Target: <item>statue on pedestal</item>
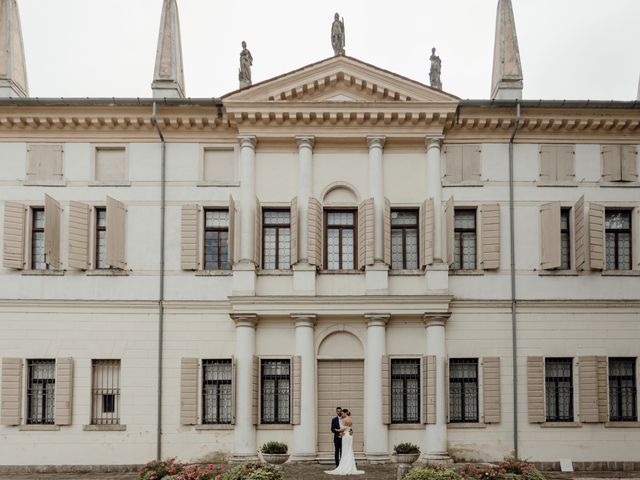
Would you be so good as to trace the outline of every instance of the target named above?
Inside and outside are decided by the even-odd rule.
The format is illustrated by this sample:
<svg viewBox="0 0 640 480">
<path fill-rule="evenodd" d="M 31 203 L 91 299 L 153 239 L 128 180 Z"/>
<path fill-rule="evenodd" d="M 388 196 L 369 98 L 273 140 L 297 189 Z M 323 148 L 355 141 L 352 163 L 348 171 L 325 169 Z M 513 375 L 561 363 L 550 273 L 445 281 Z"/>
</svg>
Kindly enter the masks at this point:
<svg viewBox="0 0 640 480">
<path fill-rule="evenodd" d="M 435 54 L 435 46 L 432 50 L 432 54 L 430 58 L 431 63 L 429 76 L 430 78 L 430 85 L 437 89 L 442 90 L 442 85 L 440 77 L 441 71 L 441 62 L 440 57 Z"/>
<path fill-rule="evenodd" d="M 242 41 L 242 47 L 243 49 L 240 54 L 240 61 L 239 78 L 240 88 L 248 86 L 252 84 L 251 75 L 251 68 L 253 60 L 251 53 L 247 48 L 247 45 L 245 41 Z"/>
<path fill-rule="evenodd" d="M 332 25 L 331 32 L 331 38 L 332 46 L 334 51 L 334 55 L 345 55 L 345 34 L 344 19 L 341 20 L 338 13 L 335 13 L 334 17 L 334 21 Z"/>
</svg>

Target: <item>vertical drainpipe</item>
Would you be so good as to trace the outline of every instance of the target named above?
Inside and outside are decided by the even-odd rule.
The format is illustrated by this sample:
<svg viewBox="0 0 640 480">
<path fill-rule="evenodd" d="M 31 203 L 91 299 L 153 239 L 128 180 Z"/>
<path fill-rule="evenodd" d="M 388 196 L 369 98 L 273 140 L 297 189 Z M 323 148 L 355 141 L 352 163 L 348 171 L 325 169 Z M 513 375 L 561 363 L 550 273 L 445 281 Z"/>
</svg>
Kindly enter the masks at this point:
<svg viewBox="0 0 640 480">
<path fill-rule="evenodd" d="M 157 429 L 156 452 L 156 459 L 161 461 L 162 451 L 162 398 L 163 386 L 162 382 L 163 374 L 163 351 L 164 317 L 164 297 L 165 263 L 165 197 L 166 183 L 165 179 L 166 153 L 166 146 L 163 134 L 158 124 L 156 115 L 157 107 L 156 102 L 153 101 L 151 121 L 156 130 L 161 142 L 161 207 L 160 230 L 160 269 L 159 294 L 158 351 L 158 377 L 157 382 L 158 386 L 157 399 Z"/>
<path fill-rule="evenodd" d="M 514 216 L 514 179 L 513 156 L 513 143 L 520 121 L 520 102 L 516 99 L 516 113 L 515 124 L 509 142 L 509 207 L 510 229 L 510 268 L 511 290 L 511 312 L 512 334 L 513 381 L 513 433 L 514 455 L 517 459 L 519 455 L 518 440 L 518 400 L 517 389 L 518 385 L 517 378 L 517 345 L 516 310 L 516 290 L 515 267 L 515 239 Z"/>
</svg>

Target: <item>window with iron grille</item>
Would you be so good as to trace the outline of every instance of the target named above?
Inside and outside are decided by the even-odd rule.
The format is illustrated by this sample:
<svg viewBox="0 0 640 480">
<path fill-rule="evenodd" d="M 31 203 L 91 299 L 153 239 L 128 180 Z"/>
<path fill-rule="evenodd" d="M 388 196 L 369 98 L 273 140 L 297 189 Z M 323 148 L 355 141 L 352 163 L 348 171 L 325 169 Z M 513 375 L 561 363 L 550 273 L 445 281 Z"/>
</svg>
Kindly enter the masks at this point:
<svg viewBox="0 0 640 480">
<path fill-rule="evenodd" d="M 476 209 L 455 209 L 454 222 L 454 261 L 452 267 L 453 270 L 476 270 Z"/>
<path fill-rule="evenodd" d="M 49 360 L 37 359 L 27 361 L 28 371 L 27 400 L 27 408 L 28 414 L 26 424 L 54 424 L 55 396 L 55 360 Z"/>
<path fill-rule="evenodd" d="M 204 227 L 204 270 L 227 270 L 231 269 L 231 265 L 228 254 L 229 230 L 229 214 L 228 210 L 220 209 L 206 209 L 204 213 L 205 218 Z"/>
<path fill-rule="evenodd" d="M 291 231 L 290 226 L 290 210 L 276 209 L 263 210 L 263 256 L 263 269 L 290 269 L 290 264 Z"/>
<path fill-rule="evenodd" d="M 286 424 L 290 423 L 290 360 L 273 360 L 261 359 L 261 423 L 266 424 Z"/>
<path fill-rule="evenodd" d="M 391 359 L 391 423 L 420 423 L 420 359 Z"/>
<path fill-rule="evenodd" d="M 352 210 L 325 210 L 325 268 L 329 270 L 352 270 L 356 268 L 355 263 L 356 253 L 356 211 Z"/>
<path fill-rule="evenodd" d="M 31 208 L 32 218 L 31 241 L 31 268 L 35 270 L 43 270 L 47 269 L 45 254 L 45 212 L 44 208 Z"/>
<path fill-rule="evenodd" d="M 609 415 L 611 421 L 637 421 L 637 396 L 636 373 L 636 358 L 609 358 L 609 406 L 610 410 Z"/>
<path fill-rule="evenodd" d="M 404 209 L 402 210 L 391 210 L 391 241 L 392 269 L 397 270 L 418 269 L 418 210 L 413 210 Z"/>
<path fill-rule="evenodd" d="M 561 262 L 560 269 L 567 270 L 571 268 L 571 259 L 570 236 L 570 208 L 561 208 Z"/>
<path fill-rule="evenodd" d="M 545 384 L 546 406 L 546 422 L 570 422 L 574 421 L 573 410 L 572 358 L 547 358 L 545 361 Z"/>
<path fill-rule="evenodd" d="M 203 380 L 202 385 L 202 424 L 231 424 L 232 420 L 232 359 L 210 359 L 202 361 L 202 376 Z"/>
<path fill-rule="evenodd" d="M 106 257 L 106 223 L 107 225 L 106 217 L 107 215 L 106 208 L 102 207 L 98 207 L 96 210 L 96 235 L 95 264 L 97 269 L 105 269 L 109 268 Z"/>
<path fill-rule="evenodd" d="M 95 360 L 92 360 L 92 405 L 91 424 L 96 425 L 120 425 L 120 360 L 116 359 L 111 359 Z"/>
<path fill-rule="evenodd" d="M 478 359 L 449 359 L 449 389 L 450 393 L 449 416 L 450 423 L 479 422 L 478 407 Z"/>
<path fill-rule="evenodd" d="M 631 238 L 631 211 L 627 210 L 611 210 L 607 209 L 605 216 L 605 238 L 606 270 L 631 270 L 632 255 Z"/>
</svg>

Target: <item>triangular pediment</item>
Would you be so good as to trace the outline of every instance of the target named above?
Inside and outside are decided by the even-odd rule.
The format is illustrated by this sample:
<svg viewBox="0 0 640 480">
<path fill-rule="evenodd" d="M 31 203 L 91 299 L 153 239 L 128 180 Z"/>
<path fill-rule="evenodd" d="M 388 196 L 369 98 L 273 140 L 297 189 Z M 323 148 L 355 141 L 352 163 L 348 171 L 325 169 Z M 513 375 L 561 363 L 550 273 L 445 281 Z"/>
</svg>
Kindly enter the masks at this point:
<svg viewBox="0 0 640 480">
<path fill-rule="evenodd" d="M 224 96 L 225 103 L 243 102 L 355 102 L 359 103 L 382 102 L 399 103 L 403 102 L 422 103 L 457 103 L 459 99 L 455 96 L 428 86 L 418 82 L 347 56 L 335 56 L 279 76 L 230 93 Z"/>
</svg>

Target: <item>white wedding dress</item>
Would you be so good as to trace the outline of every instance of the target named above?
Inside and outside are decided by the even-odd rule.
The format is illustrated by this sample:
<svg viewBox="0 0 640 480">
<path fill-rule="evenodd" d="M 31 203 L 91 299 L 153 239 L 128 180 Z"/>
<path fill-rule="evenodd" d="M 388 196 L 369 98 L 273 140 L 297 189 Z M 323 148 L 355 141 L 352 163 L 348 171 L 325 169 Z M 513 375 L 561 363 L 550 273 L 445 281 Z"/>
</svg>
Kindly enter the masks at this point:
<svg viewBox="0 0 640 480">
<path fill-rule="evenodd" d="M 329 471 L 324 472 L 331 475 L 360 475 L 366 473 L 363 471 L 357 470 L 353 448 L 353 437 L 351 433 L 351 427 L 345 427 L 344 435 L 342 438 L 342 453 L 339 465 L 336 469 Z"/>
</svg>

